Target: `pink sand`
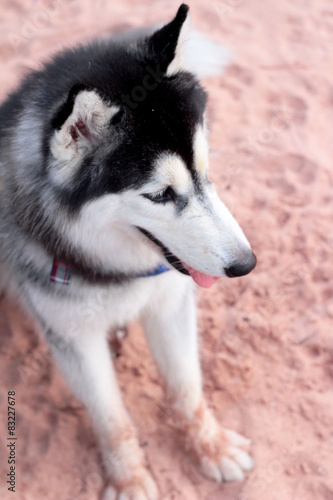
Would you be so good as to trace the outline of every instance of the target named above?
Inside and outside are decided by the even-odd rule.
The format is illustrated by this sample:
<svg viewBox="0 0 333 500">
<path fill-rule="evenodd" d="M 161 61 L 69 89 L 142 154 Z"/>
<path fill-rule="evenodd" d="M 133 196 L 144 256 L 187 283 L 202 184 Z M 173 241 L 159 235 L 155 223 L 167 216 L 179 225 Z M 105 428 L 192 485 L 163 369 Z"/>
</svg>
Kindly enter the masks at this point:
<svg viewBox="0 0 333 500">
<path fill-rule="evenodd" d="M 258 259 L 256 271 L 241 279 L 221 279 L 211 289 L 200 291 L 199 304 L 202 356 L 205 390 L 209 402 L 222 424 L 251 437 L 256 466 L 243 483 L 218 485 L 199 475 L 182 450 L 176 430 L 167 416 L 156 371 L 139 328 L 132 327 L 116 365 L 125 400 L 139 431 L 140 440 L 146 451 L 150 467 L 165 500 L 333 500 L 333 349 L 332 345 L 333 297 L 332 221 L 333 205 L 332 167 L 333 157 L 333 6 L 328 0 L 215 1 L 192 0 L 191 5 L 192 24 L 232 50 L 233 62 L 224 75 L 204 82 L 209 94 L 209 116 L 211 131 L 211 177 L 217 182 L 219 192 L 244 229 Z M 0 498 L 6 500 L 97 500 L 102 484 L 99 468 L 100 458 L 90 423 L 82 406 L 74 399 L 49 356 L 45 343 L 39 339 L 31 324 L 18 313 L 17 306 L 2 301 L 0 321 L 0 377 L 1 395 Z M 0 98 L 4 98 L 26 73 L 59 49 L 128 26 L 140 26 L 172 18 L 180 2 L 158 0 L 154 2 L 83 0 L 41 2 L 2 0 L 0 7 L 0 55 L 1 59 Z M 17 390 L 18 440 L 19 469 L 16 495 L 9 492 L 3 482 L 7 469 L 5 453 L 7 390 Z"/>
</svg>

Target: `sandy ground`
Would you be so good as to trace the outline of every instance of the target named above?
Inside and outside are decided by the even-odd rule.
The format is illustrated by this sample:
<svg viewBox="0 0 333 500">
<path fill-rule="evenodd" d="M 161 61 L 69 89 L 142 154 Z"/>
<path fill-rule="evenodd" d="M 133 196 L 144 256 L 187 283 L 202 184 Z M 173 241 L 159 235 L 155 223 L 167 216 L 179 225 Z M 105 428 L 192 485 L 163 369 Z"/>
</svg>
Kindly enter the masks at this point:
<svg viewBox="0 0 333 500">
<path fill-rule="evenodd" d="M 252 438 L 256 467 L 242 484 L 217 485 L 201 477 L 181 449 L 177 433 L 166 412 L 156 370 L 138 325 L 132 326 L 116 364 L 126 403 L 139 430 L 140 441 L 145 448 L 151 469 L 165 500 L 333 500 L 333 357 L 332 334 L 333 306 L 332 260 L 333 238 L 332 220 L 333 98 L 333 4 L 328 0 L 213 1 L 193 0 L 191 4 L 192 24 L 232 50 L 233 60 L 224 75 L 204 82 L 210 96 L 209 115 L 211 130 L 211 172 L 222 197 L 244 228 L 258 258 L 258 266 L 251 275 L 237 280 L 221 280 L 209 290 L 200 292 L 198 301 L 205 389 L 210 404 L 223 424 Z M 99 468 L 100 459 L 90 424 L 83 408 L 71 395 L 32 324 L 18 313 L 17 307 L 3 301 L 1 305 L 0 498 L 23 500 L 96 500 L 102 484 Z M 157 0 L 151 4 L 125 0 L 121 2 L 98 0 L 47 1 L 2 0 L 0 7 L 1 99 L 16 85 L 22 76 L 60 48 L 129 26 L 138 26 L 172 18 L 179 2 Z M 4 482 L 7 470 L 6 431 L 7 390 L 15 389 L 18 424 L 18 456 L 17 493 L 9 493 Z"/>
</svg>

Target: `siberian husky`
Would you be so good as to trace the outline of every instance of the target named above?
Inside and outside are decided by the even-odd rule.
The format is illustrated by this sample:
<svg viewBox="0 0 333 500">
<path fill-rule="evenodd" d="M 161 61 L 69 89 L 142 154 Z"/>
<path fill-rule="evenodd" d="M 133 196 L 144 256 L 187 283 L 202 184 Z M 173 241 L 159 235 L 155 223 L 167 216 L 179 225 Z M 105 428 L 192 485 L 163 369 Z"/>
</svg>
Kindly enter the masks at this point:
<svg viewBox="0 0 333 500">
<path fill-rule="evenodd" d="M 186 449 L 204 475 L 219 482 L 244 479 L 244 471 L 251 469 L 253 462 L 247 451 L 249 440 L 219 426 L 203 397 L 197 338 L 194 283 L 208 288 L 221 276 L 235 277 L 247 274 L 255 267 L 256 259 L 242 230 L 218 196 L 208 177 L 208 152 L 205 116 L 206 95 L 187 61 L 188 7 L 183 3 L 172 21 L 147 36 L 103 40 L 59 54 L 41 70 L 31 74 L 0 108 L 1 234 L 1 266 L 2 286 L 15 295 L 40 323 L 59 367 L 73 392 L 86 406 L 99 439 L 108 480 L 103 494 L 105 499 L 158 500 L 158 489 L 148 469 L 131 420 L 122 402 L 108 346 L 107 333 L 123 326 L 134 318 L 141 319 L 152 354 L 165 384 L 174 416 L 183 433 Z"/>
</svg>

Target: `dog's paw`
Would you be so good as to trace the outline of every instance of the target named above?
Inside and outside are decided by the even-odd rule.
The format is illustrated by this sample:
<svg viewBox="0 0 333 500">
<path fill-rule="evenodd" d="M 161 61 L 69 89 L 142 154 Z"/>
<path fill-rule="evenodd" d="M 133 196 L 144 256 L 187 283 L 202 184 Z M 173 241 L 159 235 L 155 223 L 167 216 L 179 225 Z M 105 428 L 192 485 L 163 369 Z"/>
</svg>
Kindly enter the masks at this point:
<svg viewBox="0 0 333 500">
<path fill-rule="evenodd" d="M 215 443 L 207 441 L 203 447 L 199 460 L 199 465 L 201 470 L 204 475 L 218 482 L 229 481 L 242 481 L 244 478 L 244 472 L 253 469 L 254 461 L 244 448 L 249 448 L 250 440 L 230 430 L 220 428 L 218 434 L 210 437 Z"/>
<path fill-rule="evenodd" d="M 147 470 L 143 469 L 141 470 L 139 475 L 129 482 L 115 486 L 108 486 L 103 493 L 102 500 L 158 500 L 158 490 L 155 482 L 150 474 Z"/>
<path fill-rule="evenodd" d="M 253 460 L 247 451 L 251 441 L 237 433 L 220 427 L 208 409 L 205 408 L 198 413 L 193 424 L 188 430 L 187 439 L 187 448 L 203 475 L 218 482 L 231 481 L 242 481 L 244 478 L 244 471 L 251 470 L 254 464 Z"/>
</svg>

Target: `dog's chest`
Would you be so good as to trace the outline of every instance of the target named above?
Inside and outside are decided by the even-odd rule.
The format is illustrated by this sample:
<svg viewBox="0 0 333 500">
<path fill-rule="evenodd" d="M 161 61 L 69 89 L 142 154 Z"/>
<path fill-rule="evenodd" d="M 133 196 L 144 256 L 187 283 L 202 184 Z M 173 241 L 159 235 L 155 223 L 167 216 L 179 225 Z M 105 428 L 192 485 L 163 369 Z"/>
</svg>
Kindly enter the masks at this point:
<svg viewBox="0 0 333 500">
<path fill-rule="evenodd" d="M 29 289 L 29 299 L 38 315 L 45 323 L 56 325 L 57 334 L 74 336 L 98 330 L 107 330 L 121 327 L 139 315 L 141 310 L 148 304 L 154 290 L 154 279 L 141 279 L 129 284 L 121 286 L 103 287 L 91 286 L 79 287 L 73 283 L 69 285 L 55 285 L 58 286 L 71 287 L 71 294 L 49 295 L 38 289 Z"/>
</svg>

